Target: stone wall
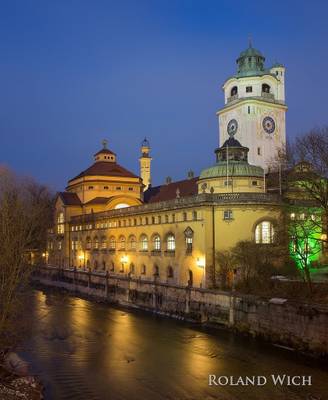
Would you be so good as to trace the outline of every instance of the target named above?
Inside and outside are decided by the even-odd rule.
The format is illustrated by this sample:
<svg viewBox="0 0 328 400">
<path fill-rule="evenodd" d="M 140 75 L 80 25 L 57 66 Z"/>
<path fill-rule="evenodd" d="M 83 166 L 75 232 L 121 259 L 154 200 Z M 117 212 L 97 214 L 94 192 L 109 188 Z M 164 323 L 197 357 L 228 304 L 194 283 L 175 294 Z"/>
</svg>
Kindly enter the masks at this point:
<svg viewBox="0 0 328 400">
<path fill-rule="evenodd" d="M 53 268 L 54 267 L 41 267 L 35 271 L 32 278 L 35 283 L 62 288 L 79 295 L 91 296 L 114 304 L 146 310 L 160 314 L 182 319 L 214 325 L 223 325 L 240 332 L 263 338 L 271 342 L 294 348 L 298 350 L 320 356 L 328 356 L 328 307 L 323 305 L 308 304 L 288 301 L 284 299 L 263 299 L 253 296 L 239 295 L 231 292 L 215 291 L 197 288 L 175 286 L 157 282 L 131 278 L 127 276 Z"/>
</svg>

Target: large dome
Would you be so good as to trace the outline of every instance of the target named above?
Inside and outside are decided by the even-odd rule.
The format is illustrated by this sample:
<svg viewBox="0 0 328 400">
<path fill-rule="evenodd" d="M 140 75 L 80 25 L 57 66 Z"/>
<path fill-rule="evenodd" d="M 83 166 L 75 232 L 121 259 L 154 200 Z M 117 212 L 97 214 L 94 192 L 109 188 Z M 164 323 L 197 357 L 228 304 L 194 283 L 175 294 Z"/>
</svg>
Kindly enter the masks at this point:
<svg viewBox="0 0 328 400">
<path fill-rule="evenodd" d="M 230 177 L 236 177 L 240 176 L 247 177 L 263 177 L 263 173 L 264 173 L 262 168 L 258 166 L 254 166 L 243 162 L 230 161 L 228 164 L 228 171 L 227 168 L 227 162 L 222 162 L 217 164 L 202 171 L 199 179 L 204 179 L 220 177 L 226 177 L 227 175 Z"/>
</svg>

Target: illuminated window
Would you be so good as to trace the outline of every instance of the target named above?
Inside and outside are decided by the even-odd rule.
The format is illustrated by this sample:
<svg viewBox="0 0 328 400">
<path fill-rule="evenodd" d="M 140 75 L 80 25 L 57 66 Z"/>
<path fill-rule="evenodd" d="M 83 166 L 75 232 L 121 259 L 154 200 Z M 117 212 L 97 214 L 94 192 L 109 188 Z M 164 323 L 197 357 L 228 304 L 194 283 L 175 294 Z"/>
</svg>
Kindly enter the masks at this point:
<svg viewBox="0 0 328 400">
<path fill-rule="evenodd" d="M 290 215 L 290 219 L 293 220 L 295 219 L 295 213 L 291 213 Z"/>
<path fill-rule="evenodd" d="M 126 240 L 124 236 L 120 236 L 119 241 L 119 246 L 120 250 L 124 250 L 126 247 Z"/>
<path fill-rule="evenodd" d="M 98 237 L 95 237 L 94 240 L 94 249 L 99 249 L 99 242 Z"/>
<path fill-rule="evenodd" d="M 156 251 L 160 251 L 161 249 L 161 240 L 159 235 L 155 235 L 153 240 L 154 250 Z"/>
<path fill-rule="evenodd" d="M 175 251 L 176 246 L 175 239 L 174 235 L 173 234 L 169 234 L 167 237 L 167 250 L 170 251 Z"/>
<path fill-rule="evenodd" d="M 140 247 L 141 251 L 148 251 L 148 239 L 146 235 L 142 235 L 140 239 Z"/>
<path fill-rule="evenodd" d="M 274 233 L 273 224 L 269 221 L 264 221 L 262 222 L 256 226 L 255 233 L 255 242 L 259 244 L 269 244 L 273 243 Z"/>
<path fill-rule="evenodd" d="M 120 209 L 124 208 L 129 207 L 129 205 L 125 203 L 119 203 L 121 204 L 117 204 L 115 207 L 115 209 Z"/>
<path fill-rule="evenodd" d="M 115 236 L 114 238 L 113 235 L 110 239 L 109 246 L 111 250 L 115 250 L 116 246 Z"/>
<path fill-rule="evenodd" d="M 101 242 L 101 247 L 102 249 L 106 249 L 107 247 L 107 241 L 105 236 L 103 236 Z"/>
<path fill-rule="evenodd" d="M 136 250 L 136 238 L 135 236 L 131 236 L 130 235 L 128 244 L 129 246 L 129 250 L 133 250 L 132 251 Z"/>
<path fill-rule="evenodd" d="M 57 217 L 57 233 L 60 234 L 64 234 L 64 213 L 62 212 L 60 212 Z"/>
</svg>

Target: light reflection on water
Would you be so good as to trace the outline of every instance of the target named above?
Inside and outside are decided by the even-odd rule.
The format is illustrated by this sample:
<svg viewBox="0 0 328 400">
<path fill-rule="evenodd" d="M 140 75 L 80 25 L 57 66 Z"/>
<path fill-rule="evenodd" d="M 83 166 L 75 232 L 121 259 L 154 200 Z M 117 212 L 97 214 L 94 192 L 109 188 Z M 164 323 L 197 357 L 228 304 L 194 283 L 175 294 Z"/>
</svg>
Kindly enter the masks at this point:
<svg viewBox="0 0 328 400">
<path fill-rule="evenodd" d="M 35 371 L 46 384 L 46 399 L 133 400 L 171 399 L 176 400 L 207 400 L 211 399 L 228 400 L 306 400 L 309 392 L 324 399 L 328 390 L 328 372 L 313 362 L 302 360 L 284 351 L 233 335 L 224 331 L 211 331 L 183 323 L 138 312 L 129 312 L 76 298 L 60 293 L 44 293 L 36 290 L 31 300 L 31 334 L 24 347 L 24 356 L 30 360 Z M 297 375 L 313 375 L 313 387 L 275 387 L 269 384 L 264 387 L 208 387 L 208 374 L 241 376 L 262 375 L 269 376 L 275 373 Z"/>
</svg>

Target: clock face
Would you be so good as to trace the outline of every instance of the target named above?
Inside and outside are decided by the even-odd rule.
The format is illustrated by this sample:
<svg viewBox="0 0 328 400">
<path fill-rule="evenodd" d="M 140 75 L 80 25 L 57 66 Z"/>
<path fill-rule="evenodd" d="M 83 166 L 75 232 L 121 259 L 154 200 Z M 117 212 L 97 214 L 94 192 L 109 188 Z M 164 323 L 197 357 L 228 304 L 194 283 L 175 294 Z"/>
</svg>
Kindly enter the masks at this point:
<svg viewBox="0 0 328 400">
<path fill-rule="evenodd" d="M 227 126 L 227 131 L 229 136 L 231 136 L 235 135 L 238 129 L 238 125 L 237 120 L 233 119 L 231 120 L 230 120 Z"/>
<path fill-rule="evenodd" d="M 264 118 L 262 124 L 264 130 L 269 134 L 270 134 L 274 133 L 275 129 L 275 122 L 273 118 L 268 116 Z"/>
</svg>

